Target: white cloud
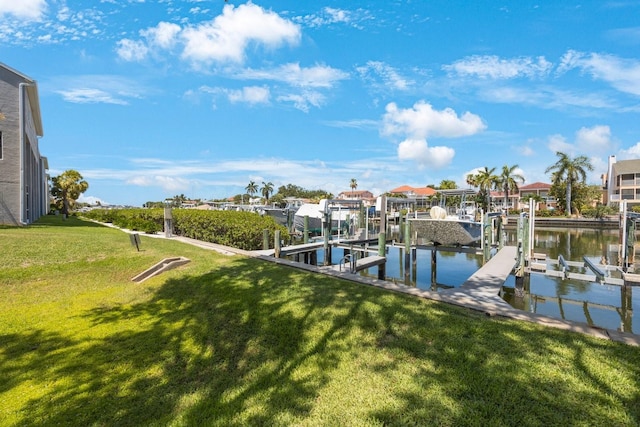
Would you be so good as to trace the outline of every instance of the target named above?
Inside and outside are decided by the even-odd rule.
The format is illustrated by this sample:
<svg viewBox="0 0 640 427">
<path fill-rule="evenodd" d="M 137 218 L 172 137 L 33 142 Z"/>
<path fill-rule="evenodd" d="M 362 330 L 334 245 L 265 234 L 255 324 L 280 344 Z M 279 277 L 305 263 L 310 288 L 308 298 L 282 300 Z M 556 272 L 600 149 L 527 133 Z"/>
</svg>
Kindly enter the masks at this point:
<svg viewBox="0 0 640 427">
<path fill-rule="evenodd" d="M 176 192 L 185 191 L 190 188 L 191 181 L 187 179 L 179 177 L 156 175 L 154 176 L 135 176 L 130 178 L 125 181 L 127 184 L 145 187 L 159 187 L 168 192 Z"/>
<path fill-rule="evenodd" d="M 618 159 L 621 160 L 636 159 L 640 158 L 640 141 L 634 145 L 625 150 L 625 149 L 621 150 L 617 156 Z"/>
<path fill-rule="evenodd" d="M 401 76 L 396 69 L 380 61 L 368 61 L 365 66 L 355 68 L 363 79 L 375 81 L 378 76 L 382 81 L 384 86 L 396 90 L 407 90 L 416 83 L 415 82 Z"/>
<path fill-rule="evenodd" d="M 590 128 L 584 127 L 577 131 L 576 136 L 576 145 L 585 152 L 608 152 L 612 147 L 610 126 L 598 125 Z"/>
<path fill-rule="evenodd" d="M 260 104 L 269 104 L 272 96 L 270 88 L 258 86 L 249 86 L 238 89 L 231 89 L 219 87 L 202 86 L 196 91 L 186 91 L 185 97 L 195 102 L 199 101 L 199 94 L 206 94 L 212 96 L 214 103 L 214 109 L 216 106 L 216 100 L 224 97 L 233 103 L 239 103 L 241 102 L 255 105 Z M 303 90 L 298 93 L 286 93 L 275 96 L 275 100 L 280 103 L 289 104 L 293 104 L 294 108 L 307 112 L 313 107 L 319 108 L 326 102 L 326 98 L 322 93 L 311 90 Z"/>
<path fill-rule="evenodd" d="M 276 68 L 256 70 L 250 69 L 239 71 L 235 74 L 236 78 L 244 79 L 265 80 L 270 80 L 284 82 L 292 86 L 304 88 L 332 88 L 338 82 L 348 78 L 348 74 L 340 70 L 324 65 L 317 65 L 310 67 L 302 67 L 297 63 L 288 63 Z"/>
<path fill-rule="evenodd" d="M 335 24 L 342 24 L 349 27 L 359 29 L 363 29 L 363 22 L 374 22 L 374 19 L 369 11 L 363 8 L 355 8 L 351 10 L 347 10 L 329 7 L 324 7 L 320 12 L 292 18 L 294 21 L 311 28 L 318 28 L 324 26 L 329 26 Z"/>
<path fill-rule="evenodd" d="M 575 141 L 571 144 L 564 136 L 557 134 L 550 136 L 548 142 L 548 148 L 553 152 L 563 152 L 572 155 L 586 155 L 591 156 L 596 155 L 600 155 L 604 153 L 610 153 L 613 149 L 613 143 L 611 137 L 611 132 L 609 126 L 601 125 L 597 125 L 590 128 L 584 127 L 580 129 L 576 132 Z"/>
<path fill-rule="evenodd" d="M 556 134 L 549 137 L 548 148 L 553 152 L 562 152 L 572 154 L 575 152 L 575 147 L 571 144 L 567 142 L 565 137 L 558 134 Z"/>
<path fill-rule="evenodd" d="M 563 73 L 575 68 L 579 69 L 586 73 L 590 74 L 593 78 L 604 81 L 608 83 L 619 91 L 636 95 L 640 95 L 640 61 L 636 59 L 625 59 L 613 55 L 592 53 L 588 54 L 571 50 L 564 55 L 558 68 L 558 73 Z"/>
<path fill-rule="evenodd" d="M 0 0 L 0 15 L 12 15 L 17 18 L 29 20 L 40 20 L 43 16 L 47 8 L 46 0 Z"/>
<path fill-rule="evenodd" d="M 349 22 L 350 18 L 349 19 L 350 14 L 349 12 L 341 9 L 337 9 L 329 7 L 325 7 L 324 10 L 331 23 L 340 22 Z"/>
<path fill-rule="evenodd" d="M 118 76 L 106 75 L 78 75 L 73 77 L 65 76 L 60 76 L 53 79 L 49 82 L 50 86 L 54 87 L 53 92 L 60 94 L 66 101 L 76 103 L 102 103 L 124 105 L 129 104 L 129 99 L 137 99 L 143 97 L 148 90 L 143 83 Z"/>
<path fill-rule="evenodd" d="M 278 101 L 288 103 L 293 103 L 295 108 L 305 112 L 309 111 L 311 106 L 318 108 L 324 104 L 325 100 L 325 96 L 318 92 L 314 91 L 305 91 L 295 94 L 289 94 L 278 96 L 277 99 Z"/>
<path fill-rule="evenodd" d="M 532 78 L 543 77 L 549 74 L 552 67 L 551 63 L 541 56 L 536 58 L 524 57 L 509 59 L 502 59 L 497 56 L 482 56 L 476 55 L 454 62 L 453 64 L 443 66 L 443 70 L 463 76 L 478 77 L 484 79 L 510 79 L 522 77 Z"/>
<path fill-rule="evenodd" d="M 274 49 L 286 44 L 297 45 L 301 36 L 299 25 L 282 18 L 274 12 L 266 10 L 250 2 L 237 7 L 228 4 L 223 8 L 223 12 L 212 20 L 193 25 L 182 27 L 176 24 L 162 21 L 155 26 L 139 31 L 143 40 L 132 40 L 126 37 L 117 42 L 117 52 L 120 57 L 128 61 L 141 61 L 151 52 L 157 53 L 165 50 L 171 50 L 179 46 L 181 50 L 181 57 L 192 64 L 197 69 L 213 63 L 227 63 L 242 64 L 246 57 L 246 49 L 253 45 Z"/>
<path fill-rule="evenodd" d="M 439 111 L 434 109 L 430 104 L 419 100 L 412 108 L 401 109 L 394 103 L 389 103 L 386 108 L 386 112 L 383 118 L 383 124 L 382 135 L 402 134 L 415 139 L 424 139 L 431 136 L 453 138 L 472 135 L 484 130 L 486 126 L 480 117 L 467 111 L 459 117 L 453 109 L 449 108 Z"/>
<path fill-rule="evenodd" d="M 284 19 L 275 13 L 264 9 L 251 3 L 247 3 L 236 7 L 229 5 L 225 6 L 222 14 L 211 21 L 183 29 L 182 36 L 185 46 L 182 54 L 183 58 L 195 63 L 226 62 L 242 63 L 245 58 L 245 50 L 251 42 L 271 48 L 275 48 L 285 43 L 298 44 L 300 37 L 300 30 L 298 26 L 290 21 Z"/>
<path fill-rule="evenodd" d="M 98 203 L 103 206 L 109 205 L 111 203 L 106 202 L 98 197 L 85 195 L 86 194 L 81 194 L 78 199 L 78 202 L 82 203 L 86 203 L 90 205 L 97 205 Z"/>
<path fill-rule="evenodd" d="M 383 126 L 381 133 L 388 136 L 401 135 L 406 138 L 398 145 L 398 156 L 400 160 L 414 160 L 422 167 L 426 166 L 438 168 L 448 165 L 453 159 L 455 152 L 452 148 L 443 146 L 430 147 L 427 141 L 430 136 L 452 138 L 466 136 L 480 132 L 486 128 L 480 117 L 468 112 L 459 117 L 454 110 L 447 108 L 441 111 L 434 110 L 430 104 L 420 101 L 411 108 L 405 109 L 399 109 L 395 103 L 388 104 L 383 119 Z"/>
<path fill-rule="evenodd" d="M 268 88 L 255 86 L 251 86 L 249 87 L 245 87 L 239 90 L 228 90 L 228 97 L 231 102 L 239 102 L 251 104 L 261 104 L 268 103 L 269 99 L 270 93 Z"/>
<path fill-rule="evenodd" d="M 352 18 L 351 12 L 340 9 L 337 9 L 329 7 L 325 7 L 321 13 L 313 15 L 308 15 L 300 19 L 308 26 L 311 27 L 318 27 L 328 25 L 335 23 L 349 23 Z"/>
<path fill-rule="evenodd" d="M 164 22 L 160 22 L 156 27 L 152 27 L 141 31 L 140 34 L 146 38 L 151 45 L 157 46 L 163 49 L 171 49 L 178 41 L 177 37 L 181 30 L 180 26 L 176 24 Z"/>
<path fill-rule="evenodd" d="M 278 102 L 289 104 L 302 111 L 307 112 L 313 107 L 318 108 L 325 104 L 326 96 L 317 89 L 332 89 L 340 80 L 349 77 L 346 73 L 330 67 L 321 65 L 305 68 L 301 67 L 297 64 L 286 64 L 280 67 L 273 69 L 254 70 L 250 69 L 242 70 L 235 70 L 229 77 L 241 80 L 267 80 L 285 83 L 291 87 L 285 88 L 276 86 L 271 89 L 258 86 L 249 86 L 240 90 L 203 86 L 196 92 L 190 91 L 184 95 L 197 102 L 197 93 L 207 93 L 217 97 L 224 94 L 232 102 L 268 103 L 274 90 L 273 98 Z"/>
<path fill-rule="evenodd" d="M 104 103 L 111 104 L 128 105 L 127 101 L 115 97 L 111 94 L 102 90 L 93 88 L 74 88 L 76 89 L 60 90 L 55 92 L 61 95 L 65 101 L 75 103 Z"/>
<path fill-rule="evenodd" d="M 406 139 L 399 144 L 398 149 L 398 158 L 401 160 L 414 160 L 421 167 L 441 168 L 450 164 L 455 154 L 455 150 L 449 147 L 441 146 L 429 147 L 427 141 L 423 139 Z"/>
<path fill-rule="evenodd" d="M 120 58 L 126 61 L 140 61 L 144 59 L 147 55 L 149 50 L 145 43 L 141 41 L 136 41 L 128 39 L 123 39 L 117 42 L 117 46 L 116 52 Z"/>
<path fill-rule="evenodd" d="M 526 157 L 530 157 L 534 155 L 535 151 L 528 145 L 522 145 L 524 146 L 520 146 L 516 147 L 516 151 L 522 156 Z"/>
</svg>

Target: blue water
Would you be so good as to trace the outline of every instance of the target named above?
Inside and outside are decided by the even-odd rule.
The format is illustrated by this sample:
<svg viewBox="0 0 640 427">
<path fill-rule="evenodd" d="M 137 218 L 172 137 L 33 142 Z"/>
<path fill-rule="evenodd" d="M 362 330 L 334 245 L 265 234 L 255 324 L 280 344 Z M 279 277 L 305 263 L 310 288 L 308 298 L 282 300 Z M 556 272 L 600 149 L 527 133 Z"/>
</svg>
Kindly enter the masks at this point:
<svg viewBox="0 0 640 427">
<path fill-rule="evenodd" d="M 606 329 L 618 330 L 640 334 L 640 315 L 633 316 L 633 312 L 640 313 L 640 287 L 632 287 L 624 291 L 623 287 L 590 282 L 549 277 L 542 274 L 532 273 L 525 281 L 525 295 L 519 298 L 515 296 L 515 278 L 510 276 L 503 287 L 503 298 L 515 308 L 556 318 L 579 322 Z M 482 266 L 483 258 L 481 254 L 437 251 L 435 282 L 432 281 L 431 250 L 421 249 L 416 250 L 416 263 L 411 260 L 409 271 L 405 275 L 403 247 L 389 247 L 387 251 L 386 276 L 387 280 L 426 290 L 437 290 L 460 286 Z M 582 257 L 599 258 L 602 254 L 600 247 L 612 245 L 610 240 L 600 244 L 584 243 L 590 235 L 580 234 L 581 239 L 573 239 L 583 244 L 579 247 L 568 248 L 566 252 L 574 252 L 572 257 L 564 255 L 567 260 L 582 261 Z M 334 248 L 332 254 L 332 264 L 338 264 L 345 253 L 342 249 Z M 361 272 L 365 276 L 377 277 L 377 266 Z M 318 256 L 318 264 L 322 266 L 323 254 L 320 250 Z M 547 238 L 540 246 L 546 250 L 549 242 Z M 555 254 L 549 254 L 549 259 L 554 259 Z M 564 246 L 558 242 L 553 247 Z M 378 250 L 374 247 L 369 247 L 373 252 Z M 615 239 L 613 235 L 607 239 Z"/>
</svg>

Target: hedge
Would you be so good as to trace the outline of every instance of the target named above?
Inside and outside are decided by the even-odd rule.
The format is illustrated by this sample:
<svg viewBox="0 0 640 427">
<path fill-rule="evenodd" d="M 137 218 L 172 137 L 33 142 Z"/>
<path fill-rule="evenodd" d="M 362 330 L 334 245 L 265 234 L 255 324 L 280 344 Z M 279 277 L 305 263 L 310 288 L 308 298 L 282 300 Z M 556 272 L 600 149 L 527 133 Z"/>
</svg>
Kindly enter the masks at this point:
<svg viewBox="0 0 640 427">
<path fill-rule="evenodd" d="M 274 247 L 275 230 L 280 230 L 281 240 L 289 241 L 289 232 L 284 226 L 277 224 L 273 218 L 268 216 L 261 216 L 256 213 L 235 211 L 172 209 L 174 234 L 199 240 L 223 245 L 245 250 L 257 250 L 263 248 L 264 229 L 269 231 L 269 247 Z M 85 213 L 85 217 L 101 222 L 114 224 L 119 227 L 146 233 L 154 233 L 164 230 L 164 209 L 96 209 Z"/>
</svg>

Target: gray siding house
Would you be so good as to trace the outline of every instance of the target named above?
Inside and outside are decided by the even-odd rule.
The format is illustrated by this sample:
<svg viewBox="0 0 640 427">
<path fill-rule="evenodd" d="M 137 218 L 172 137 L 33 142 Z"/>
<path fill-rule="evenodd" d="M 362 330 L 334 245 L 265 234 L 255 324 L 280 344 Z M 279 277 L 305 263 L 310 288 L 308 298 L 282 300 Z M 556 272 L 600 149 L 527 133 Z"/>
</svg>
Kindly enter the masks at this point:
<svg viewBox="0 0 640 427">
<path fill-rule="evenodd" d="M 0 62 L 0 224 L 23 225 L 34 222 L 41 216 L 48 213 L 49 208 L 48 169 L 47 159 L 39 153 L 39 139 L 43 134 L 37 83 L 32 79 Z"/>
</svg>

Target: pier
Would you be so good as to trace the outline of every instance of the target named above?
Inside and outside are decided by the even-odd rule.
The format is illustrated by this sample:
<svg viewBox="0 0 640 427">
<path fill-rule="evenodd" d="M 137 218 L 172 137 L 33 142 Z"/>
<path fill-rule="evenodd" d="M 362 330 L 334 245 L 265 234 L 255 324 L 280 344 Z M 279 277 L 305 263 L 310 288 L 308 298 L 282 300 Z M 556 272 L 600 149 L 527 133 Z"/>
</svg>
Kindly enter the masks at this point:
<svg viewBox="0 0 640 427">
<path fill-rule="evenodd" d="M 496 253 L 493 257 L 471 276 L 458 288 L 443 290 L 439 292 L 447 302 L 480 310 L 492 314 L 499 310 L 510 310 L 513 308 L 499 295 L 508 276 L 512 273 L 518 262 L 518 249 L 514 246 L 505 246 Z"/>
</svg>

